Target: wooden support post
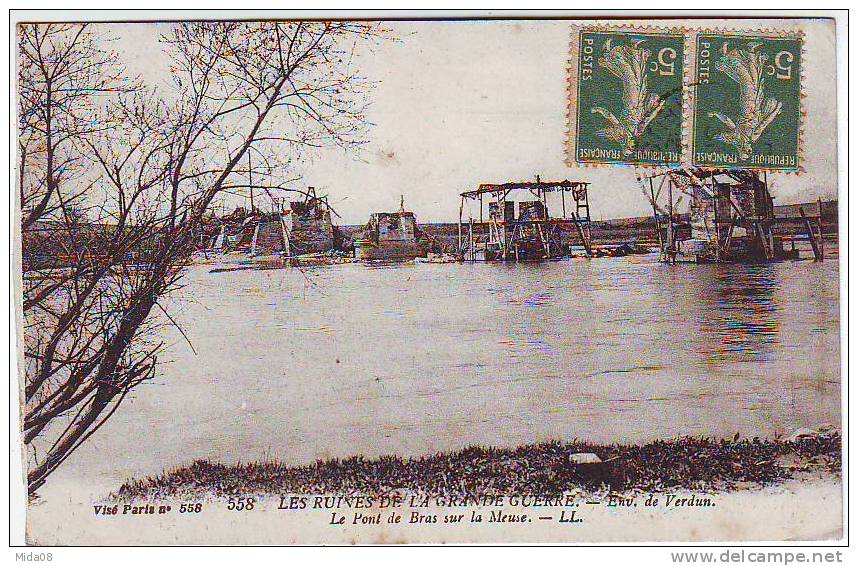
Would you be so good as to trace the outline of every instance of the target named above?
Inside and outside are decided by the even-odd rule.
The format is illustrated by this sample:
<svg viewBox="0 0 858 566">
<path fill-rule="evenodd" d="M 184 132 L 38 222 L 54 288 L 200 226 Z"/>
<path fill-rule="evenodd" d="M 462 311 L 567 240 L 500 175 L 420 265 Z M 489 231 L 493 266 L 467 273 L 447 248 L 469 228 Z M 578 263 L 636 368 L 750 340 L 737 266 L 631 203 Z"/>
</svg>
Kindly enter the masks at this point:
<svg viewBox="0 0 858 566">
<path fill-rule="evenodd" d="M 284 239 L 284 252 L 287 257 L 291 255 L 291 249 L 289 233 L 286 224 L 282 211 L 281 211 L 279 215 L 283 239 Z"/>
<path fill-rule="evenodd" d="M 465 197 L 462 195 L 460 203 L 459 215 L 458 226 L 458 250 L 460 254 L 464 254 L 463 243 L 462 220 L 464 203 Z"/>
<path fill-rule="evenodd" d="M 469 220 L 469 244 L 471 259 L 475 261 L 474 231 L 473 222 L 472 216 Z"/>
<path fill-rule="evenodd" d="M 823 224 L 823 218 L 822 203 L 821 198 L 818 197 L 818 218 L 819 240 L 819 244 L 820 256 L 819 261 L 824 261 L 824 237 L 822 228 Z"/>
<path fill-rule="evenodd" d="M 668 179 L 668 212 L 669 218 L 667 234 L 666 234 L 668 253 L 671 263 L 675 263 L 676 257 L 674 249 L 674 237 L 673 214 L 673 179 Z"/>
<path fill-rule="evenodd" d="M 799 207 L 800 215 L 804 222 L 806 231 L 814 254 L 815 261 L 822 261 L 822 251 L 820 248 L 819 243 L 813 229 L 811 221 L 804 212 L 803 207 Z M 820 232 L 821 234 L 821 227 Z"/>
<path fill-rule="evenodd" d="M 722 244 L 719 224 L 717 190 L 715 187 L 714 174 L 710 176 L 710 189 L 712 198 L 710 200 L 713 207 L 713 213 L 716 243 L 715 250 L 716 257 L 715 258 L 716 262 L 721 262 L 721 254 Z M 730 230 L 730 236 L 732 233 L 732 224 Z M 729 250 L 725 249 L 725 253 L 729 253 Z"/>
<path fill-rule="evenodd" d="M 659 248 L 663 259 L 664 256 L 664 245 L 662 236 L 660 223 L 658 217 L 658 213 L 653 183 L 653 178 L 649 176 L 649 181 L 651 197 L 651 201 L 656 229 L 659 244 Z"/>
<path fill-rule="evenodd" d="M 550 216 L 547 203 L 547 191 L 543 189 L 542 191 L 541 189 L 542 197 L 543 207 L 544 219 L 548 219 Z"/>
<path fill-rule="evenodd" d="M 502 222 L 499 228 L 499 236 L 498 238 L 501 243 L 500 249 L 499 251 L 501 255 L 502 261 L 506 261 L 508 250 L 507 220 L 506 216 L 506 191 L 496 193 L 499 212 L 501 214 Z"/>
<path fill-rule="evenodd" d="M 763 248 L 766 260 L 773 260 L 773 251 L 770 240 L 764 229 L 761 224 L 757 221 L 753 221 L 753 226 Z"/>
</svg>

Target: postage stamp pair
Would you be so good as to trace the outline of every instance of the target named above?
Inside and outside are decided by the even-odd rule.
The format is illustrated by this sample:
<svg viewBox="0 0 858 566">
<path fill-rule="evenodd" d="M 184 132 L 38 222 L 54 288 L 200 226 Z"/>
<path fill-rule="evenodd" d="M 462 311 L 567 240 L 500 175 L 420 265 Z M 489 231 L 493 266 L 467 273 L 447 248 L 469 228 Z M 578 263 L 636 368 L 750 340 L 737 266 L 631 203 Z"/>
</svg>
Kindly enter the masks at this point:
<svg viewBox="0 0 858 566">
<path fill-rule="evenodd" d="M 569 151 L 567 157 L 570 164 L 623 164 L 653 166 L 729 167 L 792 171 L 800 169 L 802 36 L 798 35 L 659 29 L 582 28 L 573 31 L 569 89 Z"/>
</svg>

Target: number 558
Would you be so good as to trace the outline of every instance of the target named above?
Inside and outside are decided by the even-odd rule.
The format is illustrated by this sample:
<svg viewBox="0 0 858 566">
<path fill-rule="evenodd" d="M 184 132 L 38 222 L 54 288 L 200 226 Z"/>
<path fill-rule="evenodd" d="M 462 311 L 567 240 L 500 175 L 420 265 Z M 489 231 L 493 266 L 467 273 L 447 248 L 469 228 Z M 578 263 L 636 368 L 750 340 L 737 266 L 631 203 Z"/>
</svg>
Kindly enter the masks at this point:
<svg viewBox="0 0 858 566">
<path fill-rule="evenodd" d="M 251 511 L 254 507 L 255 499 L 252 497 L 237 496 L 239 497 L 229 497 L 228 502 L 227 509 L 237 511 Z"/>
</svg>

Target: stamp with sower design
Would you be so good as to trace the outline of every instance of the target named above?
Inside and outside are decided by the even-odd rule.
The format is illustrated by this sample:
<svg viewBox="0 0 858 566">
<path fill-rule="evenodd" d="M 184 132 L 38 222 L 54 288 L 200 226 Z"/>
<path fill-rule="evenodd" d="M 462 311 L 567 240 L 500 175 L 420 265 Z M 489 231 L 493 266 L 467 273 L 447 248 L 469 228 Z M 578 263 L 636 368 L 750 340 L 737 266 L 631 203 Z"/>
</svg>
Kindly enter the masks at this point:
<svg viewBox="0 0 858 566">
<path fill-rule="evenodd" d="M 578 32 L 577 43 L 578 51 L 576 74 L 570 86 L 577 96 L 572 99 L 575 108 L 569 113 L 575 127 L 569 134 L 574 137 L 574 160 L 582 164 L 629 164 L 662 165 L 679 164 L 682 158 L 683 78 L 686 53 L 683 34 L 658 31 L 583 29 Z"/>
<path fill-rule="evenodd" d="M 801 73 L 802 39 L 798 37 L 781 37 L 768 35 L 711 33 L 699 33 L 696 38 L 695 97 L 693 124 L 693 166 L 737 167 L 788 171 L 799 169 L 799 147 L 801 120 Z"/>
</svg>

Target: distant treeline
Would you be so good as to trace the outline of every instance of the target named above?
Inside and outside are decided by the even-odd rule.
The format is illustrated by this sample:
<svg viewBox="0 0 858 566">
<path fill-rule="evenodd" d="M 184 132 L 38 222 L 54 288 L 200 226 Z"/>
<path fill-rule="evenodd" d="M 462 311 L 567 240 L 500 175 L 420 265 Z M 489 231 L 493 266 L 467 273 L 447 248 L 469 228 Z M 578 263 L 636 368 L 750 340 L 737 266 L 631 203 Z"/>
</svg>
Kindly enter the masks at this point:
<svg viewBox="0 0 858 566">
<path fill-rule="evenodd" d="M 23 261 L 24 271 L 60 267 L 78 263 L 89 258 L 105 254 L 113 229 L 109 227 L 90 224 L 67 225 L 63 223 L 40 222 L 23 233 Z M 609 245 L 627 242 L 656 242 L 655 221 L 651 216 L 635 217 L 596 221 L 591 222 L 592 237 L 595 244 Z M 449 250 L 456 249 L 458 233 L 458 223 L 420 223 L 420 229 Z M 822 201 L 822 228 L 825 236 L 836 236 L 838 229 L 838 201 Z M 816 216 L 818 207 L 816 202 L 800 204 L 775 206 L 775 216 L 782 219 L 795 219 L 800 217 L 799 207 L 803 207 L 808 216 Z M 784 220 L 777 228 L 777 232 L 783 234 L 802 234 L 805 228 L 799 220 Z M 128 254 L 127 261 L 131 263 L 146 262 L 147 249 L 160 245 L 153 240 L 151 246 L 143 246 Z M 365 226 L 348 225 L 338 227 L 344 240 L 353 240 Z M 216 232 L 214 221 L 209 221 L 204 228 L 204 236 L 209 238 Z M 688 220 L 688 214 L 679 215 L 680 220 Z M 78 249 L 81 242 L 86 242 L 86 249 Z M 79 232 L 86 232 L 89 237 L 81 238 Z M 70 232 L 75 232 L 77 237 L 70 237 Z"/>
<path fill-rule="evenodd" d="M 593 243 L 605 245 L 646 241 L 653 242 L 657 240 L 655 222 L 652 216 L 633 217 L 596 221 L 591 222 Z M 420 223 L 420 229 L 448 245 L 455 247 L 458 235 L 458 223 Z M 838 200 L 822 201 L 822 230 L 826 236 L 838 235 Z M 803 207 L 806 214 L 810 216 L 816 216 L 818 208 L 817 202 L 799 204 L 781 205 L 775 206 L 775 217 L 782 219 L 800 218 L 799 208 Z M 802 234 L 805 228 L 798 220 L 784 221 L 777 228 L 777 233 L 788 234 Z M 346 236 L 350 237 L 363 227 L 346 225 L 341 227 Z M 683 214 L 678 217 L 685 221 L 689 220 L 689 214 Z"/>
</svg>

